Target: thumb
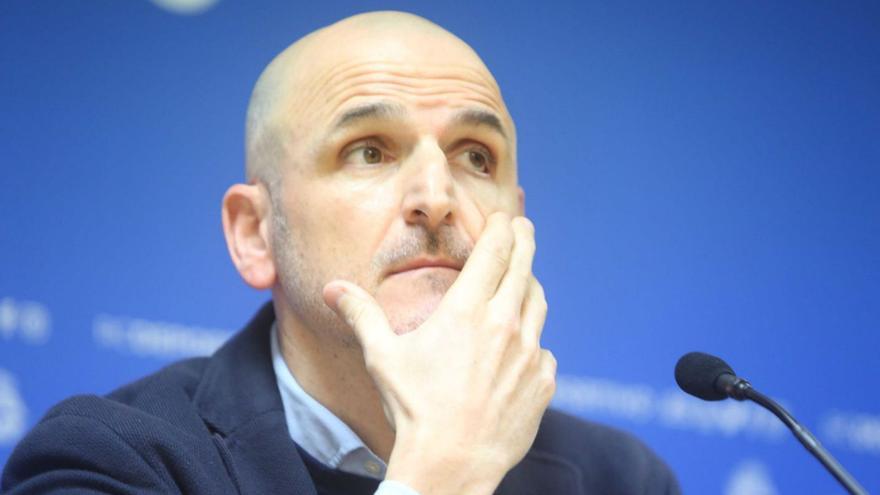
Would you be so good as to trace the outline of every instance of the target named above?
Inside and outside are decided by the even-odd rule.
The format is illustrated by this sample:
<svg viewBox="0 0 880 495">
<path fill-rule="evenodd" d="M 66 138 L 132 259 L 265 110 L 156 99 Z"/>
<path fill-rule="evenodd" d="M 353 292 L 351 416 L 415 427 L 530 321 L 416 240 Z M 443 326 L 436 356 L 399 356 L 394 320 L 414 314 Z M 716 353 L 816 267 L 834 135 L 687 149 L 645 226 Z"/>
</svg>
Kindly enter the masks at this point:
<svg viewBox="0 0 880 495">
<path fill-rule="evenodd" d="M 383 310 L 371 295 L 357 285 L 343 280 L 334 280 L 323 287 L 323 297 L 325 302 L 354 332 L 361 345 L 365 350 L 383 347 L 390 336 L 394 334 Z"/>
</svg>

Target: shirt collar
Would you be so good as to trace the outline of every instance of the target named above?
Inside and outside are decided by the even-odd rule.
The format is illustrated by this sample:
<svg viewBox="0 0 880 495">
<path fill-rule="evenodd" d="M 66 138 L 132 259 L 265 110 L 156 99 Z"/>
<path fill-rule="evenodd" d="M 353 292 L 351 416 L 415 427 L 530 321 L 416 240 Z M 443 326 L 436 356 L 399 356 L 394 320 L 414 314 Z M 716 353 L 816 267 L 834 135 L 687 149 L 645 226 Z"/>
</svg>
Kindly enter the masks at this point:
<svg viewBox="0 0 880 495">
<path fill-rule="evenodd" d="M 328 409 L 308 394 L 298 383 L 285 362 L 279 348 L 277 324 L 273 322 L 271 332 L 271 352 L 274 371 L 283 406 L 286 422 L 291 438 L 310 455 L 323 464 L 342 471 L 377 479 L 383 479 L 387 467 L 383 461 L 371 451 L 350 427 Z"/>
</svg>

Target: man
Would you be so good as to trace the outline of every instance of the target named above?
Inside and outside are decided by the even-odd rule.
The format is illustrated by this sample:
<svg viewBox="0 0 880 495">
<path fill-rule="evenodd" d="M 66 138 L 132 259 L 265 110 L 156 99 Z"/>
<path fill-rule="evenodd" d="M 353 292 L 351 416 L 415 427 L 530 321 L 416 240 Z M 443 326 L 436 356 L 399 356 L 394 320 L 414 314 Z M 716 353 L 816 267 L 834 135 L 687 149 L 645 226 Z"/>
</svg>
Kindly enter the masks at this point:
<svg viewBox="0 0 880 495">
<path fill-rule="evenodd" d="M 524 195 L 517 182 L 515 128 L 495 81 L 477 55 L 465 43 L 431 22 L 408 14 L 385 12 L 355 16 L 306 36 L 277 56 L 259 78 L 249 105 L 246 134 L 247 184 L 232 185 L 223 199 L 223 224 L 231 258 L 244 280 L 255 288 L 272 290 L 273 300 L 242 332 L 210 358 L 183 361 L 105 397 L 75 397 L 55 407 L 17 448 L 4 471 L 3 487 L 24 493 L 57 489 L 121 493 L 473 494 L 677 493 L 677 484 L 667 469 L 647 448 L 626 435 L 546 410 L 554 390 L 555 360 L 539 343 L 547 308 L 542 289 L 530 272 L 535 245 L 532 225 L 523 216 Z"/>
</svg>

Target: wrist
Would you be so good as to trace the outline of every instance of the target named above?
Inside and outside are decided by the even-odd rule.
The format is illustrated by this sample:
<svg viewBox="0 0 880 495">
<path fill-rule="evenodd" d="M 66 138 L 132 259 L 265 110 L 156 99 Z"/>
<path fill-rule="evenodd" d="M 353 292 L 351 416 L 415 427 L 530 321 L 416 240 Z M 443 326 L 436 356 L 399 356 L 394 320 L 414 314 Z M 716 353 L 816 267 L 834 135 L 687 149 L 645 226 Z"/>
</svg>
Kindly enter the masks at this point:
<svg viewBox="0 0 880 495">
<path fill-rule="evenodd" d="M 463 493 L 470 495 L 492 495 L 506 472 L 499 472 L 494 463 L 482 463 L 478 461 L 479 455 L 475 456 L 465 448 L 451 449 L 440 448 L 440 442 L 425 442 L 408 444 L 404 441 L 396 441 L 390 457 L 385 479 L 405 484 L 415 490 L 421 495 L 459 495 Z"/>
<path fill-rule="evenodd" d="M 420 495 L 492 495 L 500 483 L 500 479 L 495 479 L 488 476 L 481 476 L 474 474 L 463 476 L 459 473 L 444 474 L 439 470 L 418 468 L 412 469 L 402 468 L 393 470 L 390 465 L 384 480 L 399 483 L 408 487 L 415 491 Z"/>
</svg>

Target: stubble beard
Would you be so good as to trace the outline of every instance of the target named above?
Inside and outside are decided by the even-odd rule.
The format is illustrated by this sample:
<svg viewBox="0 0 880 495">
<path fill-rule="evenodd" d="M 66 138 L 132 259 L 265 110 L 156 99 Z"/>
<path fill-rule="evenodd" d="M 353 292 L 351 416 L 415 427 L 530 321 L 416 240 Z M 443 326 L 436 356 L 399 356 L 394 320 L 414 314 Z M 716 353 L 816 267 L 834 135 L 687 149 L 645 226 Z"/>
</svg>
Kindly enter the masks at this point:
<svg viewBox="0 0 880 495">
<path fill-rule="evenodd" d="M 338 276 L 330 278 L 328 274 L 320 273 L 305 258 L 306 247 L 298 237 L 293 235 L 280 201 L 275 194 L 270 193 L 272 208 L 272 227 L 271 240 L 277 266 L 279 281 L 283 290 L 285 301 L 307 329 L 313 329 L 319 339 L 329 336 L 346 348 L 360 348 L 359 342 L 347 325 L 324 303 L 322 294 L 324 285 L 334 278 L 343 278 L 356 283 L 364 283 L 352 277 Z M 393 246 L 381 250 L 371 262 L 371 274 L 378 276 L 389 267 L 424 254 L 440 255 L 464 265 L 473 247 L 449 226 L 444 226 L 436 231 L 429 231 L 421 227 L 413 227 L 409 234 Z M 397 311 L 387 315 L 392 329 L 399 335 L 416 329 L 431 316 L 432 311 L 416 311 Z M 441 299 L 449 287 L 449 281 L 427 275 L 422 282 Z M 375 297 L 375 286 L 361 286 Z"/>
<path fill-rule="evenodd" d="M 285 301 L 304 326 L 306 331 L 313 329 L 314 336 L 322 340 L 326 334 L 346 348 L 358 348 L 359 344 L 356 338 L 347 327 L 324 302 L 322 293 L 324 284 L 323 278 L 304 258 L 304 246 L 299 245 L 298 238 L 293 235 L 281 204 L 280 195 L 270 191 L 272 210 L 271 245 L 277 267 L 279 281 L 283 291 Z"/>
</svg>

